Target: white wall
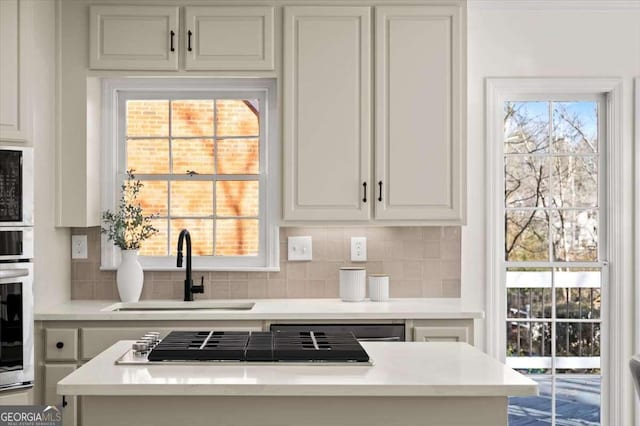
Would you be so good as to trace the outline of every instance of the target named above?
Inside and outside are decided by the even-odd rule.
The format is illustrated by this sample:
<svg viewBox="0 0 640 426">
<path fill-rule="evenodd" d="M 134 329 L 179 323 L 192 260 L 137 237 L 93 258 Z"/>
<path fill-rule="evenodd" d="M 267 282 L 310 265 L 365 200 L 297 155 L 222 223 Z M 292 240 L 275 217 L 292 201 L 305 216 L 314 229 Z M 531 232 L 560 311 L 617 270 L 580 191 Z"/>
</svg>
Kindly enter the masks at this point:
<svg viewBox="0 0 640 426">
<path fill-rule="evenodd" d="M 486 211 L 485 146 L 484 84 L 487 77 L 623 77 L 623 129 L 622 133 L 624 157 L 624 204 L 618 208 L 623 209 L 625 217 L 623 228 L 630 231 L 623 237 L 625 274 L 628 279 L 618 284 L 624 287 L 627 295 L 632 296 L 633 243 L 632 239 L 633 219 L 633 77 L 640 76 L 640 2 L 588 1 L 508 1 L 504 2 L 469 0 L 468 25 L 468 225 L 462 229 L 462 296 L 465 301 L 485 310 L 486 275 L 485 236 Z M 631 322 L 632 297 L 628 297 L 627 318 Z M 630 354 L 632 350 L 632 337 L 630 335 L 625 350 Z M 481 328 L 476 341 L 483 342 L 485 331 Z M 625 425 L 632 425 L 631 417 L 625 417 Z M 630 399 L 632 390 L 627 388 Z"/>
<path fill-rule="evenodd" d="M 55 120 L 56 116 L 56 25 L 55 21 L 56 11 L 56 2 L 49 0 L 31 0 L 33 4 L 33 49 L 30 56 L 32 74 L 30 75 L 33 104 L 33 140 L 35 163 L 35 296 L 36 306 L 59 303 L 70 299 L 70 230 L 66 228 L 55 228 L 55 219 L 56 146 L 55 142 L 56 132 Z"/>
</svg>

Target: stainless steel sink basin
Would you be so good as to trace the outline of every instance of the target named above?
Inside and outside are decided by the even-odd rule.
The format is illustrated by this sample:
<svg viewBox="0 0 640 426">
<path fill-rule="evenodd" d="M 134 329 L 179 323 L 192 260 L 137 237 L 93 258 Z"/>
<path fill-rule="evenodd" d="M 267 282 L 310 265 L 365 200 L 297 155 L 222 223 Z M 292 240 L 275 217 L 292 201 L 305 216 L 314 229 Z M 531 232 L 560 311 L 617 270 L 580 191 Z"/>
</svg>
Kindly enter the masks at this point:
<svg viewBox="0 0 640 426">
<path fill-rule="evenodd" d="M 105 311 L 118 312 L 145 311 L 180 311 L 203 310 L 251 310 L 255 304 L 254 302 L 237 302 L 215 301 L 195 301 L 191 302 L 175 301 L 146 301 L 148 302 L 117 303 L 104 309 Z"/>
</svg>

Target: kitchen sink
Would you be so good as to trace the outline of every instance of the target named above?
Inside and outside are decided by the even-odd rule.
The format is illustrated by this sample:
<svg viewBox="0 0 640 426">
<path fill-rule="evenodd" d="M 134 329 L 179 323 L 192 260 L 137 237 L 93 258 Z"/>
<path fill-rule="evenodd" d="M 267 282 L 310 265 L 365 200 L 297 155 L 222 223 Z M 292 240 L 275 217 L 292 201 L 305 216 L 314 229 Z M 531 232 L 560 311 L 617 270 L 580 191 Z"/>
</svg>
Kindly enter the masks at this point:
<svg viewBox="0 0 640 426">
<path fill-rule="evenodd" d="M 180 311 L 203 310 L 225 310 L 242 311 L 251 310 L 255 304 L 254 302 L 198 301 L 187 302 L 181 301 L 147 301 L 143 302 L 117 303 L 102 310 L 114 312 L 149 311 Z"/>
</svg>

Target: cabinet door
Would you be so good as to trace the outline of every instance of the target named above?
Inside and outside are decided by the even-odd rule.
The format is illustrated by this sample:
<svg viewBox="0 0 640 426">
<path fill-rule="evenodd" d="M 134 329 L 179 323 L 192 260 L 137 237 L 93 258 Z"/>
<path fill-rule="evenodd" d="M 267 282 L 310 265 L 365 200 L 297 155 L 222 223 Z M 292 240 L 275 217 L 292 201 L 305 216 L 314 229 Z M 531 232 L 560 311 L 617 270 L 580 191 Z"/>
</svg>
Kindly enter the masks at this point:
<svg viewBox="0 0 640 426">
<path fill-rule="evenodd" d="M 284 220 L 368 220 L 371 200 L 370 163 L 370 73 L 370 7 L 306 7 L 285 7 L 284 36 L 284 130 Z"/>
<path fill-rule="evenodd" d="M 184 48 L 186 52 L 185 61 L 185 70 L 274 70 L 274 9 L 270 6 L 202 6 L 185 8 L 186 23 Z"/>
<path fill-rule="evenodd" d="M 30 39 L 29 37 L 28 18 L 31 6 L 29 1 L 23 0 L 1 0 L 0 5 L 0 140 L 13 141 L 26 141 L 28 137 L 28 130 L 30 125 L 29 116 L 29 104 L 27 71 L 29 66 L 27 60 Z"/>
<path fill-rule="evenodd" d="M 108 6 L 90 6 L 90 68 L 97 69 L 150 70 L 178 70 L 178 61 L 179 32 L 178 28 L 179 8 L 168 6 L 131 6 L 112 5 Z"/>
<path fill-rule="evenodd" d="M 460 326 L 420 326 L 418 327 L 414 327 L 414 341 L 421 342 L 463 342 L 472 344 L 472 341 L 470 337 L 470 331 L 468 327 Z"/>
<path fill-rule="evenodd" d="M 465 58 L 463 15 L 462 9 L 455 6 L 392 6 L 376 8 L 376 94 L 376 167 L 375 174 L 376 193 L 375 218 L 385 220 L 418 220 L 448 223 L 464 223 L 465 176 L 465 156 L 464 129 L 466 125 L 464 88 Z"/>
<path fill-rule="evenodd" d="M 45 384 L 44 405 L 57 405 L 62 403 L 62 396 L 57 395 L 56 387 L 58 382 L 71 373 L 76 369 L 76 364 L 46 364 L 44 368 L 45 370 Z M 77 411 L 76 397 L 66 397 L 67 406 L 63 408 L 63 426 L 75 426 L 77 423 Z"/>
</svg>

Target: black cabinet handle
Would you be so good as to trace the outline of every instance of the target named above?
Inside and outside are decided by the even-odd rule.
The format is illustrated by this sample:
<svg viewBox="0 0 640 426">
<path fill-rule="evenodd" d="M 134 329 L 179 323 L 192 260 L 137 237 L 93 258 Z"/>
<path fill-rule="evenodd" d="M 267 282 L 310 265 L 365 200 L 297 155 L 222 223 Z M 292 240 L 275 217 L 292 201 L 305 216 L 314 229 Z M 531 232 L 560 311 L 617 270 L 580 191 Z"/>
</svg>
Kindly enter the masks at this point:
<svg viewBox="0 0 640 426">
<path fill-rule="evenodd" d="M 175 51 L 174 45 L 174 41 L 175 33 L 172 29 L 172 31 L 170 31 L 170 51 L 173 52 Z"/>
<path fill-rule="evenodd" d="M 187 49 L 190 53 L 192 50 L 191 42 L 192 34 L 192 33 L 189 29 L 188 34 L 188 49 Z"/>
<path fill-rule="evenodd" d="M 365 204 L 367 201 L 367 183 L 365 182 L 363 182 L 363 198 L 362 200 Z"/>
<path fill-rule="evenodd" d="M 58 349 L 62 349 L 64 347 L 64 343 L 60 341 L 59 340 L 56 344 L 56 348 Z"/>
<path fill-rule="evenodd" d="M 379 188 L 379 194 L 378 201 L 382 202 L 382 188 L 383 184 L 382 181 L 380 181 L 378 182 Z"/>
</svg>

